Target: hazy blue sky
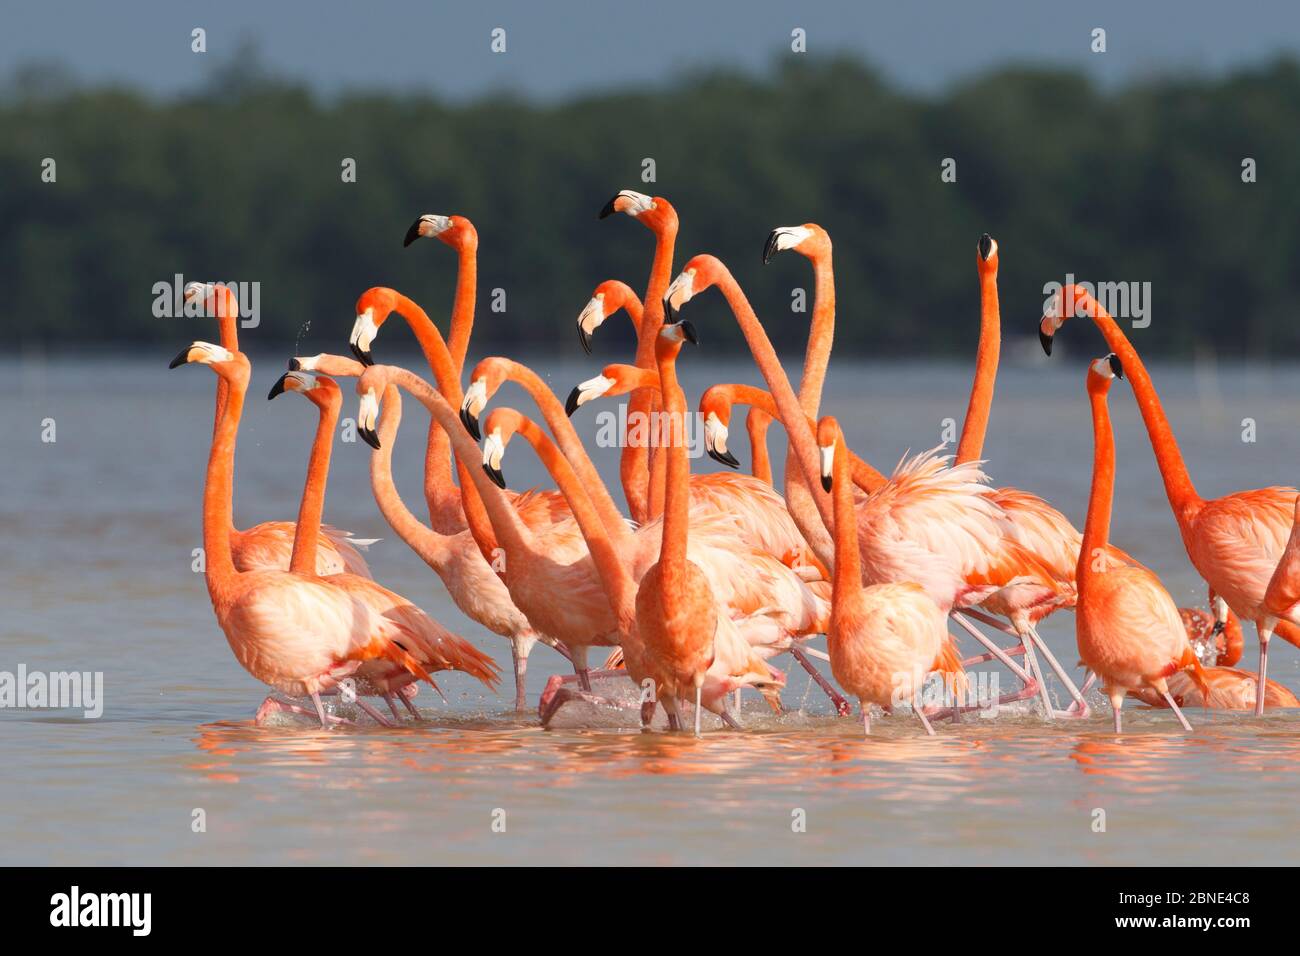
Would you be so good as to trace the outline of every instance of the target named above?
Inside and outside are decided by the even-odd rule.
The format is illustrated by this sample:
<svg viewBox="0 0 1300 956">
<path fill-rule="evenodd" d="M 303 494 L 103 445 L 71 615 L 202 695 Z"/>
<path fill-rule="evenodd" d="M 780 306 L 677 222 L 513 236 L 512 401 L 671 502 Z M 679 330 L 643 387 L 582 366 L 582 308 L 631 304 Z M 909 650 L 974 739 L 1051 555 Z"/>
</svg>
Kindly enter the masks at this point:
<svg viewBox="0 0 1300 956">
<path fill-rule="evenodd" d="M 806 28 L 810 54 L 854 50 L 909 87 L 930 90 L 984 67 L 1010 60 L 1045 61 L 1085 68 L 1105 82 L 1166 70 L 1221 69 L 1300 47 L 1300 4 L 1292 0 L 1187 0 L 1157 3 L 1134 0 L 1093 0 L 1087 4 L 1032 0 L 878 2 L 761 0 L 645 0 L 637 2 L 384 0 L 316 0 L 310 4 L 241 0 L 204 3 L 169 0 L 46 0 L 36 3 L 1 0 L 0 74 L 8 76 L 17 64 L 50 59 L 68 64 L 83 81 L 118 80 L 161 92 L 191 87 L 245 35 L 254 38 L 270 66 L 328 93 L 355 86 L 426 89 L 457 98 L 505 86 L 548 97 L 584 90 L 662 82 L 683 68 L 712 63 L 761 69 L 776 51 L 788 50 L 792 27 Z M 507 29 L 508 52 L 500 56 L 489 52 L 489 31 L 498 25 Z M 208 30 L 208 54 L 190 52 L 190 30 L 197 25 Z M 1090 30 L 1099 25 L 1107 30 L 1108 53 L 1089 53 Z"/>
</svg>

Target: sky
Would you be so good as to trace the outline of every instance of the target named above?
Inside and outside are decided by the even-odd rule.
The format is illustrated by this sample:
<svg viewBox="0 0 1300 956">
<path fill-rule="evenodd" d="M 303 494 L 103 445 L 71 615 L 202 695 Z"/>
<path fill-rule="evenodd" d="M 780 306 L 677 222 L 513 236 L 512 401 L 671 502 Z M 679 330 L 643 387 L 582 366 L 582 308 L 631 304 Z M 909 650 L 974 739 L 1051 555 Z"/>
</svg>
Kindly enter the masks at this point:
<svg viewBox="0 0 1300 956">
<path fill-rule="evenodd" d="M 120 82 L 163 96 L 200 86 L 217 61 L 251 38 L 271 72 L 304 82 L 326 96 L 358 88 L 432 92 L 456 100 L 508 89 L 546 100 L 616 88 L 654 87 L 686 71 L 712 65 L 762 71 L 776 54 L 789 51 L 793 28 L 806 30 L 808 55 L 855 52 L 904 88 L 932 93 L 983 69 L 1009 63 L 1047 63 L 1084 69 L 1104 85 L 1165 72 L 1220 71 L 1300 50 L 1300 4 L 1292 0 L 1159 0 L 1093 0 L 1086 4 L 1041 0 L 917 0 L 883 3 L 872 0 L 588 0 L 314 0 L 310 4 L 249 0 L 211 2 L 72 0 L 0 0 L 0 77 L 9 77 L 20 64 L 62 63 L 85 83 Z M 191 52 L 191 30 L 206 29 L 207 53 Z M 1106 53 L 1091 52 L 1093 28 L 1106 29 Z M 491 30 L 505 29 L 505 53 L 490 51 Z"/>
</svg>

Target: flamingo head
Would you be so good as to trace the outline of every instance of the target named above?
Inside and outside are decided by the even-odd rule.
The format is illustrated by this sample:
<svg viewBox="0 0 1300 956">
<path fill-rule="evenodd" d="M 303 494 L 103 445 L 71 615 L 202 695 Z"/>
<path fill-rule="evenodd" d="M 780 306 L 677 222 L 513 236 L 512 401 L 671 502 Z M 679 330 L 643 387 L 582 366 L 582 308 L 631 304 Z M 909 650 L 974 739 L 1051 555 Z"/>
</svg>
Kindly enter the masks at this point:
<svg viewBox="0 0 1300 956">
<path fill-rule="evenodd" d="M 606 396 L 624 394 L 628 389 L 620 389 L 621 379 L 619 372 L 622 366 L 613 365 L 605 367 L 601 374 L 579 383 L 573 387 L 566 400 L 565 411 L 570 418 L 578 408 L 590 401 Z"/>
<path fill-rule="evenodd" d="M 712 255 L 700 254 L 688 261 L 682 271 L 669 286 L 665 293 L 663 301 L 666 322 L 675 321 L 681 308 L 694 297 L 716 284 L 728 272 L 722 262 Z"/>
<path fill-rule="evenodd" d="M 1052 355 L 1053 335 L 1068 319 L 1079 315 L 1092 316 L 1097 305 L 1087 290 L 1076 284 L 1067 284 L 1057 291 L 1048 299 L 1039 328 L 1040 343 L 1048 356 Z"/>
<path fill-rule="evenodd" d="M 829 236 L 822 227 L 814 223 L 806 223 L 799 226 L 788 226 L 778 227 L 771 232 L 765 242 L 763 252 L 763 261 L 765 265 L 779 252 L 793 249 L 811 260 L 830 254 L 831 244 Z"/>
<path fill-rule="evenodd" d="M 706 451 L 711 458 L 734 469 L 740 468 L 740 462 L 727 448 L 730 405 L 721 411 L 710 408 L 706 409 L 705 401 L 702 397 L 700 409 L 705 416 L 704 427 L 704 440 Z"/>
<path fill-rule="evenodd" d="M 981 276 L 988 274 L 996 276 L 998 265 L 998 243 L 987 233 L 983 233 L 977 244 L 977 268 Z"/>
<path fill-rule="evenodd" d="M 621 190 L 602 207 L 598 218 L 604 219 L 615 213 L 623 213 L 636 219 L 657 234 L 675 234 L 678 226 L 678 218 L 674 208 L 667 200 L 661 197 L 654 197 L 632 190 Z"/>
<path fill-rule="evenodd" d="M 624 283 L 618 280 L 607 280 L 597 286 L 592 297 L 579 314 L 576 323 L 580 342 L 585 352 L 591 354 L 591 339 L 595 332 L 608 317 L 627 305 L 627 303 L 636 299 L 635 293 Z"/>
<path fill-rule="evenodd" d="M 353 353 L 362 364 L 369 366 L 374 364 L 371 349 L 372 344 L 383 324 L 396 308 L 398 303 L 398 294 L 389 287 L 373 287 L 362 294 L 357 302 L 355 311 L 356 317 L 349 341 L 349 345 Z"/>
<path fill-rule="evenodd" d="M 414 221 L 405 234 L 403 246 L 408 247 L 420 237 L 436 237 L 449 246 L 458 250 L 475 249 L 477 245 L 477 235 L 475 227 L 467 218 L 456 215 L 448 216 L 433 214 L 423 214 Z"/>
<path fill-rule="evenodd" d="M 683 344 L 688 343 L 695 345 L 699 344 L 698 336 L 692 323 L 685 319 L 677 321 L 667 322 L 661 326 L 656 337 L 655 346 L 656 361 L 675 360 Z"/>
<path fill-rule="evenodd" d="M 288 371 L 317 372 L 339 377 L 360 377 L 367 367 L 353 358 L 327 353 L 319 353 L 313 356 L 295 356 L 288 360 Z"/>
<path fill-rule="evenodd" d="M 199 302 L 207 316 L 233 320 L 239 316 L 237 300 L 233 291 L 227 286 L 221 283 L 192 281 L 185 284 L 183 291 L 183 302 L 188 305 Z"/>
<path fill-rule="evenodd" d="M 334 380 L 325 376 L 302 371 L 288 370 L 279 377 L 268 393 L 268 401 L 286 392 L 299 392 L 314 404 L 321 408 L 341 406 L 341 390 Z"/>
<path fill-rule="evenodd" d="M 376 450 L 381 449 L 381 442 L 377 432 L 377 425 L 380 408 L 380 397 L 388 386 L 393 370 L 390 366 L 375 365 L 367 368 L 357 381 L 356 392 L 360 399 L 357 420 L 358 433 L 366 443 Z"/>
<path fill-rule="evenodd" d="M 479 418 L 487 404 L 506 378 L 506 365 L 509 360 L 496 356 L 483 359 L 472 371 L 470 384 L 465 392 L 460 411 L 460 418 L 469 434 L 477 441 L 481 440 L 481 431 L 479 425 Z"/>
<path fill-rule="evenodd" d="M 1087 376 L 1087 389 L 1089 394 L 1106 395 L 1114 379 L 1123 377 L 1123 370 L 1119 359 L 1113 352 L 1106 356 L 1094 360 L 1090 363 Z"/>
<path fill-rule="evenodd" d="M 229 350 L 219 345 L 201 341 L 195 341 L 180 351 L 169 363 L 169 368 L 173 369 L 186 364 L 201 364 L 210 366 L 222 379 L 247 387 L 250 371 L 250 365 L 246 356 L 241 352 Z"/>
<path fill-rule="evenodd" d="M 507 489 L 507 484 L 502 469 L 505 451 L 511 439 L 521 426 L 523 416 L 514 409 L 503 407 L 492 410 L 485 423 L 486 438 L 484 442 L 482 466 L 485 473 L 501 489 Z"/>
<path fill-rule="evenodd" d="M 827 492 L 831 491 L 833 484 L 835 455 L 837 446 L 842 444 L 842 436 L 837 420 L 832 416 L 825 416 L 817 423 L 817 438 L 820 454 L 820 471 L 822 487 Z"/>
</svg>

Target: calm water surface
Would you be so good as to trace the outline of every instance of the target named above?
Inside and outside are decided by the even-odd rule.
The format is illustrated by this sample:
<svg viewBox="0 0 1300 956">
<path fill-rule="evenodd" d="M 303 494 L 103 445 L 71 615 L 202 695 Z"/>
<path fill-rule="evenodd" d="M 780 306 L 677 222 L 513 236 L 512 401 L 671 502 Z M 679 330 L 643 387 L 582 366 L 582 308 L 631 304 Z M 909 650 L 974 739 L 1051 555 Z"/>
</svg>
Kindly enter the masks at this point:
<svg viewBox="0 0 1300 956">
<path fill-rule="evenodd" d="M 1265 718 L 1189 712 L 1196 732 L 1182 735 L 1168 714 L 1131 709 L 1123 738 L 1111 736 L 1104 703 L 1089 722 L 1050 725 L 1025 712 L 941 727 L 932 741 L 906 716 L 876 719 L 877 739 L 862 741 L 856 720 L 833 720 L 825 700 L 789 662 L 788 713 L 778 719 L 747 699 L 744 734 L 645 735 L 626 729 L 546 731 L 467 678 L 447 676 L 447 704 L 421 694 L 426 723 L 394 731 L 252 727 L 251 718 L 266 691 L 237 665 L 215 623 L 190 551 L 200 545 L 199 499 L 211 420 L 213 376 L 204 368 L 167 371 L 162 352 L 147 359 L 27 360 L 0 366 L 4 476 L 0 510 L 0 669 L 103 671 L 104 717 L 85 721 L 77 712 L 0 710 L 0 746 L 7 764 L 0 796 L 0 863 L 987 863 L 1290 863 L 1299 826 L 1300 715 L 1281 711 Z M 1202 494 L 1300 481 L 1300 369 L 1201 365 L 1152 369 Z M 1026 367 L 1004 364 L 986 452 L 994 480 L 1041 493 L 1081 524 L 1090 469 L 1090 429 L 1084 396 L 1085 336 L 1073 353 Z M 970 374 L 968 365 L 837 363 L 831 370 L 826 410 L 840 416 L 853 446 L 885 471 L 904 453 L 937 445 L 945 417 L 961 421 Z M 258 357 L 239 447 L 235 507 L 238 526 L 295 516 L 315 411 L 297 396 L 261 400 L 282 365 Z M 1114 542 L 1152 566 L 1180 604 L 1204 604 L 1204 592 L 1183 554 L 1128 387 L 1112 391 L 1120 454 Z M 375 576 L 510 665 L 506 643 L 461 617 L 431 572 L 390 533 L 372 502 L 366 476 L 368 448 L 338 442 L 326 518 L 363 536 L 383 537 L 369 557 Z M 419 502 L 422 411 L 409 401 L 396 467 L 407 502 Z M 703 352 L 682 358 L 689 393 L 715 381 L 759 381 L 745 365 L 705 365 Z M 560 395 L 599 364 L 547 362 L 538 364 Z M 542 482 L 542 473 L 522 444 L 505 462 L 515 488 Z M 1074 662 L 1072 615 L 1048 620 L 1043 633 L 1064 661 Z M 1300 688 L 1300 653 L 1279 641 L 1270 675 Z M 564 662 L 541 647 L 532 658 L 530 698 Z M 576 416 L 584 435 L 595 435 L 594 410 Z M 40 441 L 45 418 L 55 420 L 56 442 Z M 1245 418 L 1254 419 L 1258 441 L 1241 441 Z M 739 416 L 732 447 L 747 461 Z M 196 807 L 206 814 L 206 833 L 191 830 Z M 613 455 L 601 452 L 602 473 L 615 476 Z M 1097 808 L 1106 813 L 1106 833 L 1092 831 Z M 1242 667 L 1256 662 L 1250 633 Z M 523 402 L 511 387 L 497 403 Z"/>
</svg>

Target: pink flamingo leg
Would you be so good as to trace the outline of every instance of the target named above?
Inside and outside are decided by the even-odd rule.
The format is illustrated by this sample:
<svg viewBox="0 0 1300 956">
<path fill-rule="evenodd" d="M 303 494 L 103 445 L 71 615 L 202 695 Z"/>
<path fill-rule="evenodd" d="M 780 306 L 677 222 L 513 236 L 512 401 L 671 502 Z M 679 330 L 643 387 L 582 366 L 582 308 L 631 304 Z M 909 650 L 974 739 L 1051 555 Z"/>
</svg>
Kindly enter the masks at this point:
<svg viewBox="0 0 1300 956">
<path fill-rule="evenodd" d="M 981 703 L 932 710 L 927 713 L 928 717 L 937 720 L 951 718 L 956 719 L 956 712 L 964 713 L 983 710 L 986 705 Z M 999 696 L 997 703 L 1000 706 L 1029 699 L 1037 695 L 1038 690 L 1036 683 L 1031 683 L 1014 692 L 1009 692 Z"/>
<path fill-rule="evenodd" d="M 919 691 L 914 694 L 913 704 L 913 708 L 923 725 L 928 736 L 935 736 L 935 732 L 922 707 L 921 699 Z"/>
<path fill-rule="evenodd" d="M 827 695 L 831 700 L 838 716 L 848 716 L 851 712 L 851 707 L 847 700 L 834 688 L 811 662 L 803 651 L 798 646 L 792 646 L 790 650 L 792 657 L 806 670 L 813 680 Z"/>
<path fill-rule="evenodd" d="M 391 713 L 394 720 L 400 722 L 401 718 L 400 714 L 397 709 L 393 694 L 390 692 L 384 692 L 382 696 L 386 703 Z"/>
<path fill-rule="evenodd" d="M 965 618 L 965 613 L 969 613 L 973 616 L 1002 629 L 1000 623 L 984 615 L 969 610 L 963 613 L 952 612 L 950 616 L 965 630 L 980 643 L 1001 663 L 1026 685 L 1036 684 L 1034 678 L 1012 660 L 1010 656 L 976 628 Z"/>
<path fill-rule="evenodd" d="M 1254 714 L 1257 717 L 1263 716 L 1265 707 L 1267 661 L 1268 645 L 1271 638 L 1272 628 L 1267 626 L 1260 626 L 1258 630 L 1260 643 L 1258 672 L 1256 688 L 1256 698 Z"/>
<path fill-rule="evenodd" d="M 1179 721 L 1185 731 L 1192 732 L 1192 727 L 1169 693 L 1167 689 L 1161 693 L 1164 699 Z"/>
<path fill-rule="evenodd" d="M 1083 685 L 1080 689 L 1080 695 L 1085 697 L 1097 679 L 1095 673 L 1090 670 L 1087 673 L 1085 681 Z M 1077 702 L 1070 705 L 1069 712 L 1073 712 L 1078 707 Z"/>
<path fill-rule="evenodd" d="M 356 705 L 365 713 L 382 726 L 388 728 L 392 728 L 398 725 L 386 717 L 372 705 L 359 695 L 355 700 Z"/>
<path fill-rule="evenodd" d="M 1074 699 L 1069 710 L 1055 712 L 1062 716 L 1075 716 L 1075 709 L 1078 708 L 1078 717 L 1082 719 L 1090 715 L 1090 710 L 1081 692 L 1068 675 L 1037 632 L 1032 626 L 1029 631 L 1030 638 L 1041 652 L 1056 675 L 1060 679 Z"/>
<path fill-rule="evenodd" d="M 307 708 L 289 701 L 281 700 L 273 696 L 268 696 L 259 707 L 254 718 L 254 723 L 260 727 L 270 715 L 278 712 L 291 713 L 312 717 L 319 717 L 316 712 Z M 327 719 L 337 724 L 350 724 L 353 723 L 345 718 L 332 715 L 326 715 Z"/>
<path fill-rule="evenodd" d="M 865 736 L 870 737 L 871 733 L 870 712 L 870 705 L 863 701 L 860 701 L 860 709 L 862 716 L 863 727 Z"/>
<path fill-rule="evenodd" d="M 515 711 L 520 712 L 527 710 L 526 697 L 526 676 L 528 660 L 527 651 L 521 646 L 522 642 L 516 640 L 511 643 L 512 660 L 515 684 Z"/>
</svg>

